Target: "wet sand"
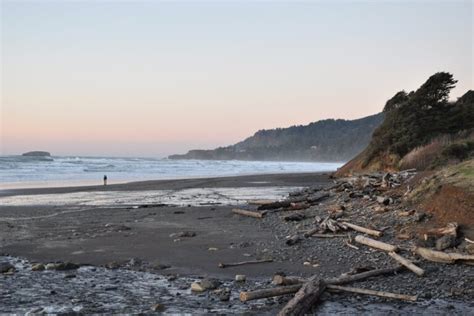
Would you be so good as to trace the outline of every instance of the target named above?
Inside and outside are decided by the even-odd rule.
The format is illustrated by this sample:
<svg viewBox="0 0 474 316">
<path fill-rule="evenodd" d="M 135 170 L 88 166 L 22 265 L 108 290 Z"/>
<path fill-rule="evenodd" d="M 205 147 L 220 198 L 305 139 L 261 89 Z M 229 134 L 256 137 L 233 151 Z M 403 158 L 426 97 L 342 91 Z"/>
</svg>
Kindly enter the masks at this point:
<svg viewBox="0 0 474 316">
<path fill-rule="evenodd" d="M 308 270 L 289 261 L 276 260 L 276 262 L 223 269 L 218 268 L 219 262 L 235 262 L 266 258 L 266 250 L 281 244 L 269 227 L 263 227 L 258 220 L 235 215 L 231 212 L 232 206 L 213 205 L 184 207 L 180 206 L 153 206 L 144 208 L 118 207 L 110 206 L 97 207 L 51 206 L 3 206 L 0 211 L 0 253 L 40 262 L 69 261 L 82 264 L 103 265 L 113 262 L 121 263 L 136 258 L 154 264 L 168 265 L 171 267 L 160 272 L 165 274 L 204 275 L 232 278 L 239 272 L 250 277 L 267 279 L 277 271 L 285 271 L 301 274 Z M 106 186 L 28 189 L 3 191 L 2 196 L 69 193 L 78 192 L 174 190 L 198 188 L 295 187 L 328 184 L 328 174 L 281 174 L 219 178 L 139 182 Z M 196 237 L 179 237 L 175 234 L 188 231 L 195 233 Z"/>
</svg>

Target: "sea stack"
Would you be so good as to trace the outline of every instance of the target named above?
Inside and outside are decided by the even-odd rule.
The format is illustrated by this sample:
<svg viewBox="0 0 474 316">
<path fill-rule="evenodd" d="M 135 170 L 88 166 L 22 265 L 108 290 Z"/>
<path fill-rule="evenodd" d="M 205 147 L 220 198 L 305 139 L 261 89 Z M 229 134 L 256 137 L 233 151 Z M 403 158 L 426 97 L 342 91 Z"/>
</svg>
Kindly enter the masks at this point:
<svg viewBox="0 0 474 316">
<path fill-rule="evenodd" d="M 49 157 L 52 155 L 49 152 L 45 151 L 31 151 L 29 152 L 23 153 L 22 156 L 26 156 L 41 157 Z"/>
</svg>

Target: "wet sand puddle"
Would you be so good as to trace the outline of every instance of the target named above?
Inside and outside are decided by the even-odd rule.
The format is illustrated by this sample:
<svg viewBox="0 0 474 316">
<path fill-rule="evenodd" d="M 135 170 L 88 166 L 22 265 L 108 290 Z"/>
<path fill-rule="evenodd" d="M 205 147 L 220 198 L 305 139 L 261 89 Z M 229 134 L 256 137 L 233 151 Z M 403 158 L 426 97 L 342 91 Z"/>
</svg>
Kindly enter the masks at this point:
<svg viewBox="0 0 474 316">
<path fill-rule="evenodd" d="M 17 271 L 10 275 L 0 275 L 0 311 L 7 313 L 69 313 L 73 312 L 88 313 L 131 313 L 150 312 L 153 305 L 160 304 L 165 308 L 164 313 L 186 313 L 193 314 L 216 313 L 233 313 L 240 314 L 253 311 L 259 314 L 267 312 L 268 308 L 262 301 L 243 304 L 238 301 L 238 291 L 233 291 L 229 302 L 221 302 L 212 291 L 200 294 L 191 293 L 190 284 L 197 279 L 187 278 L 178 278 L 174 280 L 169 280 L 164 276 L 149 273 L 121 269 L 111 270 L 100 267 L 84 266 L 76 270 L 62 271 L 31 271 L 31 264 L 27 261 L 11 257 L 0 257 L 0 262 L 9 262 L 16 266 Z M 223 283 L 223 287 L 229 286 L 234 282 L 228 281 Z M 253 282 L 252 287 L 259 286 Z"/>
<path fill-rule="evenodd" d="M 44 313 L 52 314 L 79 313 L 83 314 L 96 313 L 149 313 L 154 305 L 159 304 L 165 308 L 159 311 L 165 314 L 228 314 L 275 315 L 287 298 L 282 301 L 278 298 L 273 298 L 243 303 L 239 302 L 239 291 L 270 286 L 265 282 L 248 281 L 241 286 L 232 281 L 224 281 L 221 288 L 227 287 L 232 289 L 230 301 L 221 302 L 212 291 L 196 294 L 191 292 L 190 284 L 197 279 L 189 278 L 181 278 L 172 279 L 151 273 L 120 269 L 112 270 L 100 267 L 84 266 L 76 270 L 62 271 L 31 271 L 31 265 L 28 261 L 6 256 L 0 256 L 0 262 L 11 262 L 17 271 L 9 275 L 0 275 L 0 313 L 23 313 L 27 314 Z M 417 303 L 383 302 L 358 297 L 338 296 L 331 295 L 324 299 L 317 311 L 319 315 L 472 315 L 474 303 L 439 300 L 421 301 Z"/>
</svg>

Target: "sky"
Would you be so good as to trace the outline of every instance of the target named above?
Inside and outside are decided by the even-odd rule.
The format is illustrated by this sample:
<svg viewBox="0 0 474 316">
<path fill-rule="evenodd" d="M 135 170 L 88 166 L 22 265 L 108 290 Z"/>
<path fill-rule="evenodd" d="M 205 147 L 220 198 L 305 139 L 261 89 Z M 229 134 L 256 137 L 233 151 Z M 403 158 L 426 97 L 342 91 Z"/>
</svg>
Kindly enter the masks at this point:
<svg viewBox="0 0 474 316">
<path fill-rule="evenodd" d="M 450 71 L 459 82 L 451 94 L 454 100 L 473 87 L 473 1 L 209 1 L 205 2 L 191 1 L 11 1 L 1 0 L 1 139 L 0 154 L 17 154 L 31 150 L 45 150 L 58 155 L 128 156 L 164 156 L 198 148 L 208 149 L 235 143 L 262 129 L 304 124 L 327 118 L 355 119 L 380 112 L 386 100 L 400 90 L 414 90 L 436 71 Z"/>
</svg>

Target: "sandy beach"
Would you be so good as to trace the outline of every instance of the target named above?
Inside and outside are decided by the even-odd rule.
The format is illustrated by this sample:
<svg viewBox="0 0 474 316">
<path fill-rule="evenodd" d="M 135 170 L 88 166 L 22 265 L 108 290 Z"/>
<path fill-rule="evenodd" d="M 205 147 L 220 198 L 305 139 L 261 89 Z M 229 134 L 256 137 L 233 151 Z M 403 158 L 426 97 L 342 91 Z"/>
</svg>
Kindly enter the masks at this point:
<svg viewBox="0 0 474 316">
<path fill-rule="evenodd" d="M 0 252 L 40 262 L 61 261 L 70 261 L 83 264 L 104 265 L 111 262 L 125 262 L 134 257 L 151 263 L 156 262 L 172 266 L 164 272 L 192 275 L 206 274 L 232 277 L 238 269 L 219 269 L 216 265 L 220 262 L 242 261 L 250 257 L 263 256 L 261 244 L 269 247 L 276 241 L 270 228 L 264 229 L 254 220 L 233 215 L 231 209 L 236 206 L 229 205 L 221 206 L 217 200 L 214 205 L 192 206 L 184 206 L 164 205 L 134 208 L 130 206 L 117 208 L 112 205 L 97 208 L 55 205 L 45 206 L 2 206 L 0 224 L 2 226 L 0 238 L 1 242 Z M 5 191 L 1 193 L 3 198 L 21 195 L 84 193 L 119 191 L 123 193 L 133 191 L 150 192 L 154 190 L 169 190 L 176 191 L 197 188 L 233 188 L 286 187 L 290 190 L 294 187 L 328 184 L 327 174 L 289 174 L 220 178 L 141 182 L 107 186 L 31 189 Z M 246 275 L 267 277 L 277 270 L 293 271 L 291 262 L 277 262 L 264 265 L 256 265 L 246 268 Z M 193 231 L 197 236 L 190 238 L 179 238 L 172 235 L 187 231 Z M 209 251 L 208 248 L 217 248 L 217 251 Z"/>
<path fill-rule="evenodd" d="M 360 221 L 367 216 L 366 199 L 349 199 L 346 193 L 336 193 L 330 189 L 332 182 L 328 174 L 311 174 L 307 173 L 141 182 L 105 186 L 25 189 L 2 191 L 0 199 L 0 254 L 2 260 L 14 263 L 18 272 L 1 277 L 4 312 L 26 312 L 38 309 L 44 312 L 147 312 L 154 303 L 165 304 L 168 312 L 275 314 L 289 299 L 285 296 L 246 303 L 239 302 L 239 291 L 269 287 L 272 276 L 276 273 L 304 277 L 318 275 L 322 278 L 335 277 L 361 267 L 380 268 L 394 265 L 391 258 L 380 252 L 349 248 L 345 238 L 309 238 L 293 244 L 287 241 L 291 236 L 314 227 L 313 219 L 322 216 L 336 202 L 346 201 L 354 210 L 353 221 Z M 331 294 L 318 309 L 319 314 L 349 313 L 354 314 L 396 312 L 405 314 L 441 311 L 462 314 L 473 307 L 468 298 L 472 297 L 474 289 L 464 279 L 461 284 L 454 279 L 460 273 L 467 273 L 468 279 L 474 277 L 471 270 L 462 266 L 443 267 L 428 262 L 422 266 L 431 273 L 442 272 L 442 283 L 434 287 L 429 278 L 421 279 L 407 272 L 385 277 L 384 281 L 370 280 L 358 284 L 365 287 L 420 295 L 421 303 L 413 304 L 357 295 Z M 261 220 L 232 213 L 235 207 L 249 208 L 248 201 L 254 199 L 284 200 L 292 192 L 298 195 L 302 188 L 309 188 L 310 192 L 325 191 L 327 199 L 305 210 L 306 221 L 293 222 L 282 219 L 296 211 L 271 212 Z M 196 294 L 190 290 L 190 283 L 203 278 L 218 279 L 231 294 L 223 301 L 211 292 Z M 83 267 L 72 271 L 30 271 L 35 263 L 47 264 L 57 262 L 70 262 Z M 393 234 L 394 218 L 375 218 L 373 224 Z M 218 264 L 268 259 L 273 261 L 221 269 Z M 235 275 L 246 275 L 247 282 L 234 282 Z M 25 286 L 31 289 L 28 296 L 21 295 Z M 47 289 L 56 288 L 53 296 Z"/>
</svg>

